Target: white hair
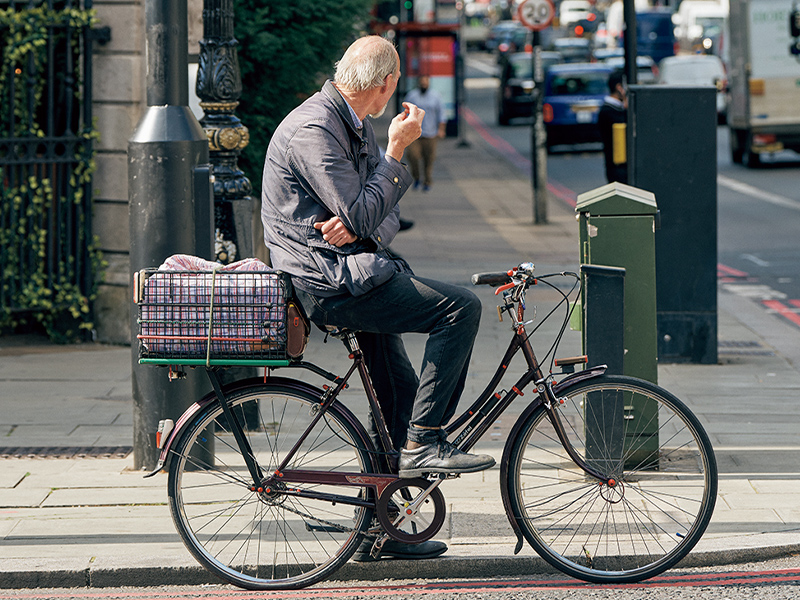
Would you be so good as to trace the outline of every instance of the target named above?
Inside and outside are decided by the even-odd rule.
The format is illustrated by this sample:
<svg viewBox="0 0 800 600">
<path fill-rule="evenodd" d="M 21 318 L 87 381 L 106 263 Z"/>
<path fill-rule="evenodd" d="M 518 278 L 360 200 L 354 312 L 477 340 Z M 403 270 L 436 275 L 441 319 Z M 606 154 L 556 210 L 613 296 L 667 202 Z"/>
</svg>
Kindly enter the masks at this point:
<svg viewBox="0 0 800 600">
<path fill-rule="evenodd" d="M 382 37 L 373 35 L 360 38 L 350 45 L 336 65 L 334 80 L 336 84 L 350 91 L 359 92 L 379 87 L 383 84 L 386 77 L 399 71 L 399 59 L 392 43 Z"/>
</svg>

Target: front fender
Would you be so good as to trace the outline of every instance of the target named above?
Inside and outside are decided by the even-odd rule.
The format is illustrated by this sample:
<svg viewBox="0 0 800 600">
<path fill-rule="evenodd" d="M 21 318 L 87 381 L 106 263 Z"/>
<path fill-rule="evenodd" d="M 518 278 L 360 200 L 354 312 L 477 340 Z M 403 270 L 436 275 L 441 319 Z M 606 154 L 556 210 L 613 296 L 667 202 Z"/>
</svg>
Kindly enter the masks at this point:
<svg viewBox="0 0 800 600">
<path fill-rule="evenodd" d="M 575 383 L 603 375 L 607 369 L 607 365 L 603 364 L 576 372 L 569 375 L 554 385 L 553 390 L 556 395 L 562 390 Z"/>
<path fill-rule="evenodd" d="M 193 404 L 181 415 L 160 452 L 159 459 L 154 470 L 144 475 L 145 479 L 153 476 L 164 468 L 168 460 L 171 447 L 176 440 L 181 436 L 184 430 L 193 417 L 217 399 L 215 392 L 211 391 L 202 398 Z M 323 390 L 302 381 L 280 377 L 260 377 L 240 380 L 223 386 L 222 391 L 226 395 L 239 389 L 262 383 L 275 383 L 320 396 L 323 394 Z"/>
<path fill-rule="evenodd" d="M 505 445 L 501 462 L 500 480 L 501 484 L 501 496 L 507 517 L 517 538 L 517 543 L 514 551 L 515 555 L 521 550 L 524 540 L 522 532 L 513 513 L 510 502 L 510 495 L 508 477 L 511 452 L 524 424 L 533 413 L 542 405 L 541 401 L 538 397 L 529 404 L 521 414 L 512 428 Z M 553 392 L 557 395 L 563 390 L 577 382 L 603 375 L 607 369 L 607 365 L 600 365 L 571 374 L 553 386 Z"/>
</svg>

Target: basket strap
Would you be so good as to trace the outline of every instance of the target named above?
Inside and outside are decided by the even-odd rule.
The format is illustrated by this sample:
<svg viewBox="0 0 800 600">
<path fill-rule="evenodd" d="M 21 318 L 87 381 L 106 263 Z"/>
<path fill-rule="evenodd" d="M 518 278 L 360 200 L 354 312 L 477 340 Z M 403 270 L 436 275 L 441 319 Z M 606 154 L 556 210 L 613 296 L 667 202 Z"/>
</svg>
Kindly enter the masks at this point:
<svg viewBox="0 0 800 600">
<path fill-rule="evenodd" d="M 206 366 L 210 368 L 210 358 L 211 342 L 213 322 L 213 315 L 214 303 L 215 289 L 216 275 L 222 267 L 221 265 L 212 269 L 212 278 L 210 296 L 208 332 L 207 341 L 206 362 Z"/>
</svg>

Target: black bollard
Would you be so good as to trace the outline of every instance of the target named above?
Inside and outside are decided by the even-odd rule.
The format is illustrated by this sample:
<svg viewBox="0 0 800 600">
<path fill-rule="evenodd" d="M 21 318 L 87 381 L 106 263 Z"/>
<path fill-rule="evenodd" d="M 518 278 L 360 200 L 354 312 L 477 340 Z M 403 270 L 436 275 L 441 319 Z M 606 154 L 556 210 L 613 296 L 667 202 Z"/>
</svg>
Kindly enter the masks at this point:
<svg viewBox="0 0 800 600">
<path fill-rule="evenodd" d="M 188 66 L 187 0 L 146 0 L 147 82 L 147 109 L 128 144 L 129 211 L 130 229 L 130 266 L 132 274 L 144 268 L 159 266 L 170 254 L 183 253 L 213 258 L 213 211 L 208 163 L 208 143 L 205 133 L 188 107 Z M 155 435 L 159 419 L 175 419 L 209 387 L 203 373 L 190 371 L 185 380 L 170 383 L 164 368 L 138 365 L 138 308 L 132 304 L 132 369 L 134 469 L 153 469 L 157 463 L 158 451 L 155 445 Z"/>
</svg>

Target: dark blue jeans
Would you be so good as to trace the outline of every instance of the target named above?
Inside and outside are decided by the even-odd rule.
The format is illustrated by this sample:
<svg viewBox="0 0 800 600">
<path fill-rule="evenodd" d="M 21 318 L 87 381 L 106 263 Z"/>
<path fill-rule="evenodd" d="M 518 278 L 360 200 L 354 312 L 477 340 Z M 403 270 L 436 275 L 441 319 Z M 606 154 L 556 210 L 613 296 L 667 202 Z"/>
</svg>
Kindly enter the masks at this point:
<svg viewBox="0 0 800 600">
<path fill-rule="evenodd" d="M 359 332 L 357 336 L 391 436 L 396 448 L 402 447 L 407 439 L 422 444 L 432 443 L 440 438 L 440 429 L 454 416 L 464 386 L 473 345 L 479 326 L 482 305 L 476 295 L 465 288 L 397 272 L 390 280 L 361 296 L 341 295 L 333 297 L 318 297 L 296 289 L 297 296 L 311 320 L 321 326 L 336 326 Z M 401 333 L 428 333 L 419 379 L 404 349 Z"/>
</svg>

